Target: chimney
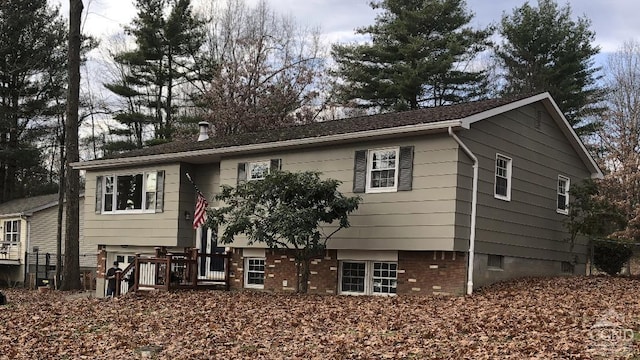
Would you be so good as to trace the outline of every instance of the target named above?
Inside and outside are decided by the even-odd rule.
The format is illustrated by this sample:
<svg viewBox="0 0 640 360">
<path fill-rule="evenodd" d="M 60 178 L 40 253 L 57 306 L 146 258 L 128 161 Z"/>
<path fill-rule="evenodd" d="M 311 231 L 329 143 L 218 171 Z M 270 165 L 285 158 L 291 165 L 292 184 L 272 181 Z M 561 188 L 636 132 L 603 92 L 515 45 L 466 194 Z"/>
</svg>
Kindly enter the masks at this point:
<svg viewBox="0 0 640 360">
<path fill-rule="evenodd" d="M 209 139 L 208 133 L 209 123 L 205 121 L 202 121 L 198 123 L 199 127 L 199 136 L 197 140 L 198 142 L 203 141 Z"/>
</svg>

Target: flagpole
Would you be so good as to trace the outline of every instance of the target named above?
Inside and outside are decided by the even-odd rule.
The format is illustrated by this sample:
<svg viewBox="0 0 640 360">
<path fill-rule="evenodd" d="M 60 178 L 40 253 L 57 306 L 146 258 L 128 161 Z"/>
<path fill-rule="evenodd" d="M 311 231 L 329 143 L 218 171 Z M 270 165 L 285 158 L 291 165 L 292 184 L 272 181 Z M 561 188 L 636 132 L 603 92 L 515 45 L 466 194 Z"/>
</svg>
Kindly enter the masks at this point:
<svg viewBox="0 0 640 360">
<path fill-rule="evenodd" d="M 204 195 L 199 189 L 195 183 L 192 179 L 189 173 L 187 172 L 185 173 L 187 178 L 194 188 L 198 194 L 202 195 L 204 198 Z"/>
<path fill-rule="evenodd" d="M 193 228 L 196 229 L 203 225 L 206 219 L 206 207 L 208 207 L 208 202 L 203 193 L 199 189 L 187 171 L 185 174 L 187 178 L 194 188 L 196 192 L 197 196 L 196 205 L 194 212 L 193 221 Z"/>
</svg>

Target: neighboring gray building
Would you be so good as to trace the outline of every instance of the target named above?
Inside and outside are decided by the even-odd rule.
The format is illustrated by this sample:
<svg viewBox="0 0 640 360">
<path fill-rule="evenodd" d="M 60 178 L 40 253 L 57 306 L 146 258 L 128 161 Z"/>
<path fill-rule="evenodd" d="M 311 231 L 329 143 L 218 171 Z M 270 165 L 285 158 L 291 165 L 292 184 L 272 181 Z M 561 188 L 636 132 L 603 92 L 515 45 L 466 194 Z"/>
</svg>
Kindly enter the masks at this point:
<svg viewBox="0 0 640 360">
<path fill-rule="evenodd" d="M 53 277 L 55 273 L 58 219 L 58 194 L 52 194 L 13 200 L 0 204 L 0 229 L 2 233 L 2 239 L 0 239 L 0 282 L 12 284 L 29 281 L 29 274 L 35 274 L 36 262 L 39 266 L 39 278 Z M 84 215 L 80 212 L 80 262 L 81 270 L 86 272 L 95 271 L 96 265 L 96 246 L 85 243 L 83 235 L 83 221 Z M 62 248 L 64 253 L 65 216 L 63 216 L 62 230 L 63 238 Z M 84 198 L 83 195 L 80 199 L 80 208 L 83 208 Z M 45 268 L 49 257 L 49 269 Z"/>
<path fill-rule="evenodd" d="M 603 175 L 548 93 L 531 96 L 488 100 L 455 105 L 323 122 L 251 134 L 189 142 L 176 142 L 129 152 L 116 157 L 76 163 L 72 166 L 86 171 L 85 234 L 87 242 L 100 247 L 99 269 L 106 269 L 112 260 L 129 260 L 135 253 L 152 254 L 154 246 L 163 246 L 177 252 L 184 247 L 196 247 L 203 251 L 217 246 L 213 232 L 194 231 L 189 220 L 195 206 L 194 188 L 186 179 L 187 171 L 211 201 L 222 184 L 235 186 L 238 182 L 258 180 L 274 168 L 290 171 L 320 170 L 324 177 L 341 180 L 340 192 L 364 198 L 360 208 L 350 218 L 352 226 L 337 233 L 330 241 L 325 256 L 312 264 L 309 292 L 340 294 L 416 294 L 463 293 L 495 281 L 527 275 L 584 274 L 588 247 L 580 242 L 570 254 L 566 226 L 570 187 L 589 177 L 598 178 Z M 239 236 L 232 245 L 232 288 L 255 288 L 276 291 L 290 291 L 296 278 L 290 266 L 291 254 L 249 244 Z"/>
</svg>

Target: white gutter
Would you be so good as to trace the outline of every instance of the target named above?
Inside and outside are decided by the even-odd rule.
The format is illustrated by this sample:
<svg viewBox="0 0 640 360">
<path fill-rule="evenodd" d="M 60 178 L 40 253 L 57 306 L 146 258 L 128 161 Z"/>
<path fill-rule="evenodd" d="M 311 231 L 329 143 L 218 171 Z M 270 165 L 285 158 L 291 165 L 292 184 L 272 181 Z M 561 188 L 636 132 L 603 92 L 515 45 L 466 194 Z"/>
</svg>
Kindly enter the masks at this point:
<svg viewBox="0 0 640 360">
<path fill-rule="evenodd" d="M 469 248 L 467 280 L 467 288 L 466 292 L 469 296 L 473 291 L 473 278 L 474 260 L 475 244 L 476 228 L 477 206 L 478 178 L 479 167 L 477 158 L 471 151 L 454 133 L 451 126 L 448 130 L 449 135 L 458 143 L 463 150 L 473 161 L 473 173 L 471 214 L 470 225 Z"/>
<path fill-rule="evenodd" d="M 2 214 L 1 213 L 0 218 L 19 218 L 28 215 L 22 212 L 18 212 L 20 213 L 16 213 Z"/>
</svg>

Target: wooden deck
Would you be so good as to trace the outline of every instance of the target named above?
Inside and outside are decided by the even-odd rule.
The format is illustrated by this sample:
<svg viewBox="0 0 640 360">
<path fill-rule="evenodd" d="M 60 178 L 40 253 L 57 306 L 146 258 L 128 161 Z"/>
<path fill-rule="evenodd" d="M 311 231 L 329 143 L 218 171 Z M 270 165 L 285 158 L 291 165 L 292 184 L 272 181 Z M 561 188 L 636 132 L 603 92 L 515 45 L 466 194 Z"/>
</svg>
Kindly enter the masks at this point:
<svg viewBox="0 0 640 360">
<path fill-rule="evenodd" d="M 198 289 L 220 288 L 228 290 L 230 285 L 229 274 L 231 253 L 211 254 L 200 254 L 197 249 L 186 249 L 184 253 L 168 253 L 157 247 L 155 257 L 146 257 L 136 254 L 135 259 L 130 265 L 121 272 L 116 272 L 116 283 L 121 285 L 116 287 L 115 296 L 123 295 L 131 291 Z M 217 266 L 218 271 L 203 271 L 203 269 L 210 269 L 213 263 Z"/>
</svg>

